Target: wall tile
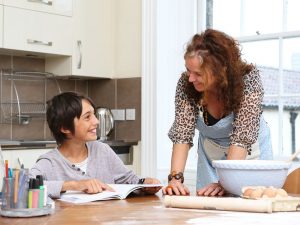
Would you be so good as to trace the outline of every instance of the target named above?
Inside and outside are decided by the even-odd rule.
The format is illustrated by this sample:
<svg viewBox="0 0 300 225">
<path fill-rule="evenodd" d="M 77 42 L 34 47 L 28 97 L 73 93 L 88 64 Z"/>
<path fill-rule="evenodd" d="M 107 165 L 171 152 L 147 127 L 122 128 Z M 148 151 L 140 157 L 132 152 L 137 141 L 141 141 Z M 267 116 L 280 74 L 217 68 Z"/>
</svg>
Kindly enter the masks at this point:
<svg viewBox="0 0 300 225">
<path fill-rule="evenodd" d="M 89 97 L 91 97 L 97 107 L 106 107 L 111 109 L 116 107 L 116 80 L 106 79 L 102 79 L 100 80 L 90 80 L 89 83 Z"/>
<path fill-rule="evenodd" d="M 127 78 L 123 79 L 117 79 L 117 109 L 135 109 L 135 121 L 116 121 L 116 139 L 127 140 L 141 140 L 141 78 Z"/>
<path fill-rule="evenodd" d="M 45 97 L 47 102 L 49 100 L 54 96 L 60 93 L 60 85 L 58 79 L 56 83 L 55 79 L 50 79 L 46 81 L 46 95 Z"/>
<path fill-rule="evenodd" d="M 3 69 L 11 69 L 12 67 L 12 56 L 6 55 L 0 55 L 0 68 Z"/>
<path fill-rule="evenodd" d="M 95 102 L 96 106 L 107 107 L 111 109 L 136 109 L 136 120 L 132 121 L 115 121 L 115 127 L 113 131 L 108 138 L 118 140 L 132 140 L 136 141 L 141 139 L 141 117 L 140 119 L 141 111 L 141 78 L 124 78 L 126 79 L 98 80 L 89 80 L 89 95 Z"/>
<path fill-rule="evenodd" d="M 82 94 L 86 96 L 88 96 L 88 81 L 84 80 L 76 80 L 75 83 L 75 89 L 74 91 Z"/>
<path fill-rule="evenodd" d="M 60 80 L 59 78 L 58 82 L 62 92 L 73 91 L 75 90 L 75 81 L 73 80 Z"/>
<path fill-rule="evenodd" d="M 33 119 L 26 125 L 12 125 L 12 140 L 44 140 L 44 128 L 45 130 L 44 124 L 44 120 L 40 119 Z"/>
<path fill-rule="evenodd" d="M 23 57 L 15 56 L 11 59 L 13 60 L 12 63 L 13 67 L 11 68 L 14 69 L 16 71 L 27 71 L 44 72 L 45 70 L 45 60 L 43 59 L 37 58 Z"/>
<path fill-rule="evenodd" d="M 11 139 L 12 134 L 11 131 L 11 126 L 10 124 L 6 124 L 0 123 L 0 139 Z"/>
</svg>

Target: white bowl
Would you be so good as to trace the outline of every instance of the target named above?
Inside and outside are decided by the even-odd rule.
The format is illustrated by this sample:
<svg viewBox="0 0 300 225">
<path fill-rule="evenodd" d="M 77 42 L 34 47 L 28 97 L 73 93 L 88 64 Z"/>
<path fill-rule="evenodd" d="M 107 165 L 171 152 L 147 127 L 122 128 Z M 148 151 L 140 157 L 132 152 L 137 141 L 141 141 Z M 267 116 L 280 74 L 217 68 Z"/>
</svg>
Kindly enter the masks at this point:
<svg viewBox="0 0 300 225">
<path fill-rule="evenodd" d="M 220 184 L 230 193 L 237 195 L 242 195 L 242 188 L 246 186 L 265 186 L 267 187 L 272 186 L 276 188 L 282 188 L 286 179 L 291 164 L 290 162 L 270 160 L 216 160 L 212 162 L 213 167 L 215 167 L 219 180 Z"/>
</svg>

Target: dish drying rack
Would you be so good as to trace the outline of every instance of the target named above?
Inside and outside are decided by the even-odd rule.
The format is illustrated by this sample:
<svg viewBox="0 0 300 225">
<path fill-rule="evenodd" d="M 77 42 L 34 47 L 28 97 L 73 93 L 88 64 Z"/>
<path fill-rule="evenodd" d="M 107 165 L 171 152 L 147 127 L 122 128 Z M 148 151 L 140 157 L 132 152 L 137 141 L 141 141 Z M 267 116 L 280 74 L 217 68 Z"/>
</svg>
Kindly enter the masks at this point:
<svg viewBox="0 0 300 225">
<path fill-rule="evenodd" d="M 1 122 L 4 123 L 10 123 L 24 125 L 29 124 L 32 118 L 45 118 L 46 110 L 46 99 L 42 102 L 38 102 L 22 101 L 20 99 L 20 94 L 16 85 L 16 81 L 27 82 L 37 82 L 41 81 L 45 84 L 46 80 L 53 80 L 57 87 L 58 92 L 61 93 L 61 90 L 58 81 L 52 73 L 38 72 L 21 72 L 5 71 L 0 72 L 2 76 L 1 78 L 5 80 L 10 80 L 12 85 L 13 91 L 15 95 L 15 101 L 10 101 L 4 102 L 2 99 L 2 92 L 1 95 L 1 101 L 0 103 L 2 115 Z"/>
</svg>

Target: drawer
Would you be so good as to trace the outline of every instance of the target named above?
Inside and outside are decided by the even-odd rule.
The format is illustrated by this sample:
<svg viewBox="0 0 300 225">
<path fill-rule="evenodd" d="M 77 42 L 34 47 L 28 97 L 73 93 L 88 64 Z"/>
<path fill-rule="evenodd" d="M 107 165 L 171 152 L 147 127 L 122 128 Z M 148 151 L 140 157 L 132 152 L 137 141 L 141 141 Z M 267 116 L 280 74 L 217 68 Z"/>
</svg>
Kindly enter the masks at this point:
<svg viewBox="0 0 300 225">
<path fill-rule="evenodd" d="M 3 4 L 7 6 L 9 6 L 36 11 L 44 12 L 68 16 L 72 16 L 72 0 L 3 0 Z"/>
<path fill-rule="evenodd" d="M 68 17 L 21 9 L 12 7 L 4 6 L 4 16 L 3 39 L 3 48 L 25 51 L 54 54 L 70 56 L 72 53 L 72 32 L 72 22 L 71 17 Z"/>
</svg>

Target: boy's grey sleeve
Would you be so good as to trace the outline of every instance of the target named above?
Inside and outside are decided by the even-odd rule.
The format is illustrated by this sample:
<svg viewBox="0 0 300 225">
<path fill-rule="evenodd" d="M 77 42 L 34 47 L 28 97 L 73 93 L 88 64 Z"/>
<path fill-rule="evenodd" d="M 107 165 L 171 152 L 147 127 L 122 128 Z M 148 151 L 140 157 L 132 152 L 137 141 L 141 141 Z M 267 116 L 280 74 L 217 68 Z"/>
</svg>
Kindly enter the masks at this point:
<svg viewBox="0 0 300 225">
<path fill-rule="evenodd" d="M 112 149 L 110 149 L 110 153 L 109 157 L 111 162 L 110 166 L 114 176 L 115 183 L 120 184 L 137 184 L 139 180 L 139 177 L 131 170 L 126 167 L 122 161 Z"/>
<path fill-rule="evenodd" d="M 37 175 L 42 175 L 45 181 L 44 180 L 44 185 L 48 186 L 47 187 L 47 195 L 52 198 L 59 198 L 61 193 L 61 191 L 64 181 L 58 180 L 54 180 L 53 177 L 53 171 L 52 164 L 50 160 L 45 158 L 40 158 L 32 168 L 30 169 L 29 174 L 29 178 L 36 178 Z"/>
</svg>

